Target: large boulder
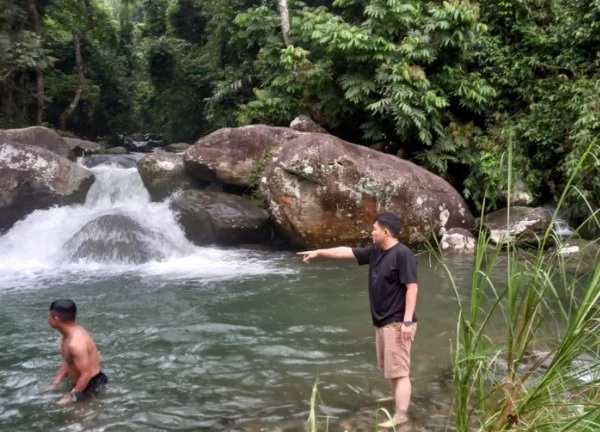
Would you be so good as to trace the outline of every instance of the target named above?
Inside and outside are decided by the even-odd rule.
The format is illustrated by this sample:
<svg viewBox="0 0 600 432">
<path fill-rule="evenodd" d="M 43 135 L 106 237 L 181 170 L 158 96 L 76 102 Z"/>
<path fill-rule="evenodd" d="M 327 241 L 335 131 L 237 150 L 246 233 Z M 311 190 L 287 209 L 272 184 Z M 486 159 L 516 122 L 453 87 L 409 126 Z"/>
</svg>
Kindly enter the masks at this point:
<svg viewBox="0 0 600 432">
<path fill-rule="evenodd" d="M 63 139 L 69 147 L 74 155 L 78 157 L 88 155 L 103 153 L 105 147 L 97 143 L 77 138 L 64 137 Z"/>
<path fill-rule="evenodd" d="M 489 232 L 491 241 L 497 244 L 502 244 L 514 242 L 523 243 L 531 243 L 535 244 L 552 223 L 552 214 L 546 209 L 542 207 L 533 208 L 517 206 L 501 209 L 486 215 L 483 219 L 483 225 Z"/>
<path fill-rule="evenodd" d="M 14 143 L 40 147 L 66 158 L 73 158 L 73 153 L 70 147 L 60 135 L 51 129 L 39 126 L 35 126 L 25 128 L 0 131 L 0 137 Z"/>
<path fill-rule="evenodd" d="M 330 246 L 364 244 L 370 241 L 371 226 L 375 216 L 382 211 L 393 211 L 401 217 L 400 239 L 408 244 L 427 241 L 439 232 L 442 227 L 449 229 L 455 227 L 472 228 L 474 219 L 464 201 L 454 188 L 443 179 L 410 162 L 341 140 L 331 135 L 317 134 L 303 134 L 288 142 L 275 161 L 269 164 L 260 183 L 261 195 L 267 200 L 273 219 L 291 241 L 305 247 L 326 247 Z"/>
<path fill-rule="evenodd" d="M 271 229 L 268 213 L 248 200 L 238 196 L 219 192 L 200 190 L 187 190 L 176 196 L 171 202 L 171 208 L 178 213 L 180 222 L 188 239 L 198 245 L 204 245 L 214 243 L 228 245 L 248 243 L 258 243 L 269 240 L 271 236 Z"/>
<path fill-rule="evenodd" d="M 205 187 L 206 185 L 185 171 L 182 156 L 177 154 L 162 152 L 156 152 L 148 155 L 139 161 L 137 167 L 141 178 L 153 201 L 161 201 L 167 198 L 175 191 Z"/>
<path fill-rule="evenodd" d="M 253 125 L 243 127 L 221 129 L 199 140 L 184 153 L 184 161 L 186 169 L 199 178 L 208 181 L 219 180 L 226 184 L 245 187 L 256 186 L 256 182 L 268 162 L 281 151 L 282 147 L 291 139 L 302 134 L 288 128 Z"/>
<path fill-rule="evenodd" d="M 8 229 L 17 221 L 37 209 L 45 209 L 55 205 L 65 205 L 84 202 L 88 191 L 94 181 L 93 174 L 80 166 L 44 148 L 18 144 L 0 139 L 0 232 Z"/>
</svg>

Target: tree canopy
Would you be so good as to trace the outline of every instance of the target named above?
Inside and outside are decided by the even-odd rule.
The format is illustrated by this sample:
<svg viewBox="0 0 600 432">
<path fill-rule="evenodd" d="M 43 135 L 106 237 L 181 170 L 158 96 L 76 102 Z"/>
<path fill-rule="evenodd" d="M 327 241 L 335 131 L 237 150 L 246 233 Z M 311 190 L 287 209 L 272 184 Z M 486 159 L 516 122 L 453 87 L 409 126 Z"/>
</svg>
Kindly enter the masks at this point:
<svg viewBox="0 0 600 432">
<path fill-rule="evenodd" d="M 306 114 L 339 137 L 411 159 L 449 180 L 476 206 L 490 209 L 501 205 L 507 180 L 509 147 L 515 179 L 541 203 L 558 198 L 585 152 L 590 151 L 569 198 L 575 214 L 600 207 L 600 149 L 595 143 L 600 127 L 600 0 L 483 0 L 476 4 L 465 0 L 442 1 L 402 0 L 277 0 L 29 0 L 25 2 L 0 1 L 0 101 L 0 127 L 18 127 L 42 122 L 52 127 L 61 127 L 60 117 L 73 102 L 82 81 L 80 97 L 62 126 L 71 132 L 94 139 L 108 139 L 118 133 L 140 131 L 161 133 L 168 141 L 192 141 L 218 128 L 259 122 L 285 126 L 299 114 Z M 79 36 L 82 69 L 77 66 L 76 34 L 88 24 L 90 3 L 94 24 Z"/>
</svg>

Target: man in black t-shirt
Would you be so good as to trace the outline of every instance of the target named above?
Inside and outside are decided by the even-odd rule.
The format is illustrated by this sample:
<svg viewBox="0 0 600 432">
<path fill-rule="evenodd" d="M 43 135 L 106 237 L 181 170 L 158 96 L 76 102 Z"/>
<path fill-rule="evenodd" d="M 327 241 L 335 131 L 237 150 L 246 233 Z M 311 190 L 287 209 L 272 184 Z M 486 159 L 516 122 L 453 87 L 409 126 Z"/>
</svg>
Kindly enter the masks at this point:
<svg viewBox="0 0 600 432">
<path fill-rule="evenodd" d="M 369 293 L 372 321 L 376 329 L 376 342 L 378 365 L 390 382 L 395 400 L 396 410 L 392 419 L 378 425 L 382 427 L 393 427 L 408 421 L 406 413 L 410 403 L 411 394 L 410 371 L 410 353 L 417 326 L 415 311 L 418 290 L 417 279 L 417 265 L 415 256 L 408 247 L 398 241 L 400 226 L 398 217 L 392 213 L 380 213 L 375 219 L 372 232 L 373 245 L 363 248 L 340 247 L 299 252 L 306 264 L 312 259 L 319 257 L 339 259 L 356 259 L 359 265 L 369 264 Z"/>
</svg>

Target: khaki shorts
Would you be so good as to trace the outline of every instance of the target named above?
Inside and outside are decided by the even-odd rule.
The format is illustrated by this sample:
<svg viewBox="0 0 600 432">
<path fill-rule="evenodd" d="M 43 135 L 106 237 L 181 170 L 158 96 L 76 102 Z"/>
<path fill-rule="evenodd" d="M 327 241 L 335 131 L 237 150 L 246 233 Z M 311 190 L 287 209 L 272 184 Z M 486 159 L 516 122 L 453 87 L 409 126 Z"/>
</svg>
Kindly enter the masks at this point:
<svg viewBox="0 0 600 432">
<path fill-rule="evenodd" d="M 386 379 L 408 377 L 410 373 L 410 358 L 411 348 L 417 329 L 417 323 L 413 323 L 411 326 L 412 335 L 410 340 L 403 340 L 401 334 L 402 322 L 394 322 L 381 327 L 376 328 L 376 346 L 378 365 L 383 372 Z"/>
</svg>

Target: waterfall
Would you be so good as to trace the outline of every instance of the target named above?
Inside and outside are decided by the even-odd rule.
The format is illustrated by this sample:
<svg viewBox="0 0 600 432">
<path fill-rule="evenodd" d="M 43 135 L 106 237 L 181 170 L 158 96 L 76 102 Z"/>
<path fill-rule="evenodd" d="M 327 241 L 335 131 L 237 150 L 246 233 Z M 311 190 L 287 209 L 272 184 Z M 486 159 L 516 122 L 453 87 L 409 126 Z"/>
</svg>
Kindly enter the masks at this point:
<svg viewBox="0 0 600 432">
<path fill-rule="evenodd" d="M 568 213 L 565 209 L 561 208 L 557 213 L 554 219 L 553 224 L 553 230 L 555 234 L 559 237 L 563 238 L 572 236 L 574 233 L 568 223 L 569 217 Z M 556 208 L 556 204 L 545 204 L 543 207 L 547 209 L 550 213 L 550 214 L 554 215 Z"/>
<path fill-rule="evenodd" d="M 169 279 L 188 278 L 196 279 L 225 278 L 276 271 L 272 258 L 267 262 L 256 252 L 210 247 L 197 247 L 188 241 L 167 202 L 152 203 L 135 167 L 124 168 L 108 161 L 90 168 L 97 179 L 88 193 L 85 204 L 53 208 L 36 211 L 17 223 L 0 238 L 0 288 L 24 284 L 32 278 L 62 277 L 65 273 L 89 276 L 111 275 L 134 271 L 147 275 L 164 276 Z"/>
</svg>

